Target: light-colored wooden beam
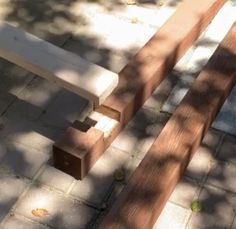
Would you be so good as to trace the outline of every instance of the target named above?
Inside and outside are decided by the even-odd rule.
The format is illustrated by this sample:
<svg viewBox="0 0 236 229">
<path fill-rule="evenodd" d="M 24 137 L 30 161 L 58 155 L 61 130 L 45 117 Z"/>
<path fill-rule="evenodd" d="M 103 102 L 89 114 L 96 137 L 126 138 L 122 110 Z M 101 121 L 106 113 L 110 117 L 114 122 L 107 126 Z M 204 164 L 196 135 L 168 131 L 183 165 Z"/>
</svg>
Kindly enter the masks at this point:
<svg viewBox="0 0 236 229">
<path fill-rule="evenodd" d="M 173 114 L 160 134 L 132 176 L 110 211 L 100 226 L 101 229 L 123 229 L 127 228 L 138 229 L 151 229 L 159 216 L 165 204 L 196 150 L 220 108 L 232 89 L 236 82 L 236 23 L 227 35 L 193 84 L 189 91 Z"/>
<path fill-rule="evenodd" d="M 1 57 L 32 72 L 37 75 L 45 78 L 56 83 L 60 86 L 65 88 L 75 93 L 92 101 L 97 105 L 101 104 L 104 100 L 113 90 L 117 86 L 118 80 L 118 76 L 114 73 L 87 61 L 74 54 L 64 50 L 36 37 L 22 30 L 4 22 L 0 22 L 0 57 Z"/>
</svg>

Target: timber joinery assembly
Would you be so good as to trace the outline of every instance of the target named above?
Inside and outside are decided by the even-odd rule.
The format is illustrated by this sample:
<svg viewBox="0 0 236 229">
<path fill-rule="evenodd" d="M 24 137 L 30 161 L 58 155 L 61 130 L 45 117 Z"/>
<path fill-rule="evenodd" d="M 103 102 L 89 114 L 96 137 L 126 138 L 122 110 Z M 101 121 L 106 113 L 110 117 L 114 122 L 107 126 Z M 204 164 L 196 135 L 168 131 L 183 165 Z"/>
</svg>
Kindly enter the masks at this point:
<svg viewBox="0 0 236 229">
<path fill-rule="evenodd" d="M 225 0 L 186 0 L 181 3 L 174 14 L 167 21 L 127 64 L 118 75 L 51 44 L 10 25 L 4 22 L 0 22 L 0 56 L 40 76 L 52 81 L 69 90 L 92 101 L 94 105 L 93 111 L 87 116 L 83 122 L 76 120 L 56 142 L 53 146 L 54 166 L 78 179 L 83 179 L 102 154 L 150 96 L 155 89 L 172 70 L 174 66 L 187 50 L 197 39 L 224 4 Z M 234 85 L 236 76 L 236 69 L 234 65 L 236 57 L 236 44 L 231 43 L 236 39 L 236 29 L 234 25 L 194 83 L 192 87 L 172 116 L 156 140 L 122 192 L 114 205 L 102 222 L 100 228 L 151 228 L 156 220 L 193 154 L 225 99 Z M 181 125 L 177 124 L 180 117 L 184 121 Z M 146 199 L 146 193 L 152 193 L 151 197 Z"/>
</svg>

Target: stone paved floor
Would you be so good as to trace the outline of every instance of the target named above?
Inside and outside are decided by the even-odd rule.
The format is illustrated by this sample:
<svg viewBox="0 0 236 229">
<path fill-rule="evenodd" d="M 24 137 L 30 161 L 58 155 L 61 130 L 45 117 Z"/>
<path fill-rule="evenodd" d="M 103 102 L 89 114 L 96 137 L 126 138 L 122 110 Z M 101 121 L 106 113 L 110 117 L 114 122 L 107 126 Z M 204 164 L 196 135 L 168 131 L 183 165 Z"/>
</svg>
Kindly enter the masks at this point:
<svg viewBox="0 0 236 229">
<path fill-rule="evenodd" d="M 66 174 L 55 169 L 51 166 L 52 162 L 51 147 L 53 143 L 73 120 L 77 118 L 82 119 L 90 108 L 88 101 L 60 88 L 53 84 L 3 60 L 0 61 L 0 72 L 1 76 L 0 91 L 0 228 L 7 229 L 26 229 L 95 228 L 118 195 L 158 134 L 168 119 L 168 114 L 160 112 L 162 106 L 174 86 L 183 66 L 188 62 L 195 47 L 193 47 L 178 64 L 173 72 L 157 89 L 153 95 L 140 110 L 134 118 L 95 165 L 87 177 L 82 181 L 78 181 Z M 152 35 L 174 11 L 177 1 L 139 1 L 140 5 L 129 5 L 122 3 L 103 1 L 98 3 L 82 1 L 68 0 L 59 2 L 55 0 L 43 1 L 16 1 L 0 0 L 0 18 L 15 24 L 19 25 L 28 31 L 59 46 L 76 53 L 89 60 L 115 72 L 119 72 L 129 59 Z M 236 172 L 235 160 L 236 146 L 235 137 L 216 130 L 211 129 L 203 141 L 201 146 L 191 162 L 183 178 L 174 191 L 155 227 L 161 229 L 194 228 L 236 228 L 235 212 L 236 206 L 236 188 L 235 184 Z M 124 182 L 116 182 L 113 177 L 114 170 L 123 168 L 126 175 Z M 202 211 L 194 214 L 189 207 L 193 200 L 200 200 L 203 207 Z"/>
</svg>

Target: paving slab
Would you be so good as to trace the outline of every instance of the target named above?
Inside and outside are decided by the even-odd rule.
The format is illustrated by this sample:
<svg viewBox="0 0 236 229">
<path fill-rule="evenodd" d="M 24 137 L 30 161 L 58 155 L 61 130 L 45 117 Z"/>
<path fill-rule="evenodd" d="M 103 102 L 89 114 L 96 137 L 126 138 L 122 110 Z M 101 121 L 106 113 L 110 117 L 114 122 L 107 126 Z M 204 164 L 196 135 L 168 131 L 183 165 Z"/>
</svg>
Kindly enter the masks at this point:
<svg viewBox="0 0 236 229">
<path fill-rule="evenodd" d="M 51 154 L 51 149 L 52 145 L 57 138 L 62 134 L 62 130 L 48 126 L 41 124 L 43 123 L 31 121 L 25 119 L 21 116 L 17 116 L 17 112 L 14 117 L 10 116 L 12 117 L 2 116 L 0 119 L 2 124 L 2 128 L 0 131 L 0 138 L 7 140 L 7 141 L 19 143 L 21 144 L 45 153 Z"/>
<path fill-rule="evenodd" d="M 14 216 L 10 216 L 5 220 L 3 225 L 1 225 L 1 228 L 4 229 L 11 229 L 15 228 L 20 229 L 49 229 L 48 227 L 41 224 L 36 224 L 38 223 L 33 222 L 22 217 L 16 216 L 12 215 Z"/>
<path fill-rule="evenodd" d="M 80 35 L 76 40 L 74 39 L 70 39 L 65 43 L 64 48 L 69 51 L 73 52 L 85 59 L 93 63 L 101 66 L 107 69 L 116 73 L 119 73 L 126 64 L 128 61 L 131 55 L 129 52 L 117 53 L 110 49 L 106 47 L 98 47 L 96 43 L 97 43 L 96 39 L 92 36 L 85 36 Z"/>
<path fill-rule="evenodd" d="M 202 182 L 206 177 L 212 167 L 215 162 L 215 157 L 213 156 L 217 153 L 215 151 L 210 149 L 206 147 L 201 146 L 194 155 L 187 168 L 185 172 L 185 175 L 192 178 L 193 179 L 197 180 L 198 182 Z"/>
<path fill-rule="evenodd" d="M 1 139 L 0 140 L 0 163 L 2 159 L 3 159 L 7 152 L 7 150 L 5 142 Z"/>
<path fill-rule="evenodd" d="M 230 192 L 236 193 L 236 165 L 229 162 L 228 162 L 219 161 L 215 162 L 210 172 L 207 182 L 208 183 L 215 186 L 225 190 L 232 191 Z"/>
<path fill-rule="evenodd" d="M 79 119 L 81 114 L 85 111 L 87 111 L 86 109 L 89 101 L 75 94 L 65 90 L 60 90 L 57 95 L 55 99 L 51 102 L 46 110 L 42 115 L 40 119 L 41 120 L 43 124 L 45 124 L 49 126 L 53 126 L 58 128 L 65 129 L 69 126 L 75 121 L 73 120 Z"/>
<path fill-rule="evenodd" d="M 172 73 L 168 75 L 154 91 L 152 95 L 148 98 L 144 104 L 144 107 L 150 108 L 155 110 L 160 111 L 162 107 L 169 95 L 172 89 L 177 82 L 178 77 L 180 77 L 181 73 L 176 71 L 173 71 Z"/>
<path fill-rule="evenodd" d="M 48 161 L 49 157 L 49 155 L 47 154 L 26 146 L 19 143 L 11 142 L 5 142 L 6 152 L 0 164 L 0 165 L 5 171 L 29 178 L 33 178 L 36 173 L 42 165 Z"/>
<path fill-rule="evenodd" d="M 197 181 L 195 180 L 193 180 L 185 176 L 179 181 L 179 182 L 171 195 L 168 201 L 181 206 L 182 206 L 183 208 L 190 209 L 191 204 L 192 202 L 198 195 L 200 188 Z"/>
<path fill-rule="evenodd" d="M 115 182 L 110 192 L 108 197 L 106 199 L 103 205 L 103 207 L 100 212 L 96 219 L 94 221 L 91 228 L 97 229 L 100 224 L 103 218 L 108 212 L 110 208 L 111 208 L 114 203 L 115 199 L 116 200 L 123 189 L 124 188 L 124 184 L 121 182 Z"/>
<path fill-rule="evenodd" d="M 113 142 L 112 146 L 125 152 L 140 160 L 144 157 L 148 149 L 150 148 L 154 141 L 156 136 L 159 134 L 168 120 L 169 116 L 161 113 L 157 110 L 153 110 L 152 108 L 146 107 L 142 107 L 137 113 L 131 121 L 117 137 Z"/>
<path fill-rule="evenodd" d="M 17 98 L 14 99 L 11 105 L 6 112 L 6 116 L 9 116 L 14 118 L 16 116 L 20 116 L 24 119 L 27 119 L 32 121 L 37 120 L 40 116 L 47 108 L 52 102 L 61 89 L 53 83 L 50 82 L 40 77 L 36 76 L 34 76 L 34 77 L 25 87 L 21 92 L 17 94 Z M 8 95 L 12 95 L 9 92 Z"/>
<path fill-rule="evenodd" d="M 1 184 L 0 193 L 0 221 L 8 214 L 10 210 L 16 202 L 20 196 L 26 188 L 28 186 L 27 181 L 22 180 L 15 176 L 12 176 L 5 174 L 1 171 L 0 174 L 0 180 Z M 1 224 L 0 226 L 1 228 Z"/>
<path fill-rule="evenodd" d="M 233 223 L 231 227 L 232 229 L 236 228 L 236 219 L 235 217 Z"/>
<path fill-rule="evenodd" d="M 221 143 L 224 135 L 225 134 L 220 131 L 215 130 L 211 128 L 210 128 L 206 134 L 205 135 L 203 139 L 201 144 L 202 144 L 203 147 L 207 147 L 207 148 L 215 151 L 216 152 L 218 151 L 218 147 L 222 144 Z"/>
<path fill-rule="evenodd" d="M 75 179 L 69 175 L 59 170 L 54 168 L 52 165 L 48 164 L 46 164 L 36 179 L 35 182 L 39 182 L 41 185 L 45 185 L 51 188 L 53 188 L 65 193 L 68 191 Z"/>
<path fill-rule="evenodd" d="M 227 133 L 234 135 L 236 135 L 236 121 L 235 123 L 236 117 L 236 87 L 234 87 L 231 93 L 223 105 L 213 124 L 211 125 L 216 129 L 221 130 Z"/>
<path fill-rule="evenodd" d="M 201 38 L 197 41 L 195 50 L 192 55 L 185 67 L 184 72 L 184 77 L 181 77 L 172 91 L 170 95 L 165 103 L 162 108 L 162 111 L 170 113 L 174 113 L 173 112 L 183 98 L 187 92 L 198 73 L 206 63 L 209 58 L 213 53 L 217 46 L 229 29 L 234 21 L 236 20 L 236 16 L 233 12 L 235 6 L 232 8 L 232 3 L 228 2 L 219 12 L 207 30 Z M 218 115 L 212 125 L 213 128 L 232 134 L 236 134 L 236 125 L 234 121 L 235 117 L 236 89 L 235 87 L 228 98 L 225 102 Z M 221 31 L 219 34 L 219 30 Z"/>
<path fill-rule="evenodd" d="M 17 97 L 7 92 L 0 92 L 0 115 L 2 115 L 5 111 L 6 113 L 7 108 L 14 102 L 12 101 L 15 101 Z"/>
<path fill-rule="evenodd" d="M 18 94 L 18 98 L 26 103 L 30 103 L 29 104 L 42 109 L 45 110 L 55 98 L 60 90 L 62 89 L 56 85 L 56 84 L 45 79 L 37 76 L 34 76 L 34 77 L 21 92 L 21 93 Z"/>
<path fill-rule="evenodd" d="M 53 0 L 49 2 L 42 1 L 30 2 L 24 0 L 22 1 L 16 1 L 10 2 L 6 0 L 1 0 L 0 3 L 1 8 L 3 7 L 0 18 L 22 28 L 31 33 L 39 37 L 47 40 L 59 46 L 61 46 L 68 38 L 73 33 L 73 29 L 84 21 L 81 16 L 76 17 L 70 10 L 73 5 L 75 1 L 66 1 L 58 2 Z M 44 13 L 42 16 L 42 11 Z"/>
<path fill-rule="evenodd" d="M 33 78 L 33 75 L 28 73 L 28 72 L 23 69 L 8 62 L 2 59 L 0 61 L 0 73 L 1 77 L 0 92 L 3 93 L 8 93 L 17 96 Z"/>
<path fill-rule="evenodd" d="M 82 26 L 78 26 L 75 33 L 70 40 L 65 43 L 64 47 L 69 50 L 92 62 L 118 73 L 125 65 L 131 56 L 132 56 L 152 37 L 157 30 L 169 17 L 174 11 L 175 7 L 169 7 L 167 6 L 159 8 L 157 7 L 150 9 L 137 5 L 116 4 L 115 1 L 113 6 L 106 7 L 108 5 L 99 3 L 87 4 L 83 2 L 76 2 L 73 8 L 75 15 L 83 15 L 87 22 Z"/>
<path fill-rule="evenodd" d="M 155 130 L 159 129 L 159 132 L 161 129 L 165 124 L 168 120 L 169 116 L 163 113 L 161 113 L 156 109 L 149 108 L 144 106 L 145 107 L 140 108 L 133 118 L 127 125 L 141 131 L 146 131 L 151 133 L 153 131 L 151 130 Z"/>
<path fill-rule="evenodd" d="M 110 146 L 108 149 L 96 163 L 86 177 L 81 181 L 76 181 L 76 182 L 70 193 L 73 196 L 77 198 L 82 199 L 96 207 L 101 209 L 103 201 L 107 198 L 110 188 L 114 182 L 114 173 L 117 169 L 121 169 L 125 171 L 130 160 L 130 156 L 126 153 Z"/>
<path fill-rule="evenodd" d="M 214 187 L 206 186 L 202 191 L 198 199 L 202 206 L 202 210 L 199 212 L 193 213 L 186 228 L 189 229 L 198 229 L 200 228 L 205 229 L 209 229 L 213 228 L 218 229 L 227 228 L 231 228 L 235 214 L 235 196 L 232 195 L 220 189 Z"/>
<path fill-rule="evenodd" d="M 180 102 L 186 94 L 188 90 L 193 82 L 196 75 L 193 73 L 186 73 L 182 75 L 176 86 L 175 85 L 169 96 L 167 100 L 161 109 L 164 113 L 165 112 L 172 114 Z"/>
<path fill-rule="evenodd" d="M 219 150 L 218 157 L 219 159 L 231 162 L 235 164 L 236 164 L 236 138 L 234 136 L 226 135 L 223 140 L 222 145 L 221 145 Z"/>
<path fill-rule="evenodd" d="M 70 228 L 71 229 L 83 229 L 89 226 L 93 218 L 97 213 L 97 211 L 78 202 L 76 202 L 70 199 L 56 194 L 50 191 L 45 190 L 38 187 L 32 187 L 25 196 L 20 200 L 15 208 L 14 213 L 28 218 L 34 221 L 44 224 L 48 225 L 54 228 L 66 229 Z M 32 215 L 32 211 L 38 209 L 45 209 L 46 215 L 45 213 L 42 217 L 38 217 L 33 214 Z"/>
<path fill-rule="evenodd" d="M 43 112 L 44 110 L 25 101 L 17 98 L 12 102 L 11 106 L 9 106 L 5 113 L 5 117 L 6 116 L 9 118 L 15 118 L 16 116 L 20 119 L 21 118 L 26 119 L 30 121 L 34 121 L 38 119 Z"/>
<path fill-rule="evenodd" d="M 138 158 L 141 160 L 147 151 L 153 143 L 155 139 L 155 138 L 152 133 L 151 133 L 147 131 L 141 131 L 132 127 L 127 126 L 121 133 L 120 133 L 114 141 L 113 140 L 112 146 L 123 151 L 124 151 L 130 155 L 134 155 L 133 156 Z"/>
<path fill-rule="evenodd" d="M 156 223 L 153 228 L 154 229 L 159 229 L 170 228 L 181 229 L 185 228 L 191 213 L 191 211 L 174 204 L 169 202 L 168 201 L 164 208 Z"/>
<path fill-rule="evenodd" d="M 103 31 L 108 34 L 110 29 L 105 30 L 102 28 L 96 28 L 96 23 L 102 22 L 108 23 L 112 28 L 112 25 L 104 19 L 109 17 L 110 21 L 121 20 L 125 22 L 128 22 L 127 25 L 131 24 L 137 24 L 145 26 L 151 28 L 157 28 L 161 26 L 169 17 L 173 13 L 176 6 L 173 7 L 166 5 L 162 7 L 153 6 L 152 8 L 143 7 L 141 4 L 137 5 L 117 4 L 114 2 L 108 7 L 107 7 L 100 3 L 94 3 L 89 5 L 85 3 L 78 2 L 74 4 L 74 10 L 75 14 L 80 15 L 83 11 L 90 27 L 95 27 L 97 31 Z M 139 37 L 146 36 L 144 34 Z M 82 30 L 79 27 L 78 30 Z M 118 29 L 120 28 L 114 27 Z M 109 28 L 111 27 L 106 27 Z"/>
</svg>

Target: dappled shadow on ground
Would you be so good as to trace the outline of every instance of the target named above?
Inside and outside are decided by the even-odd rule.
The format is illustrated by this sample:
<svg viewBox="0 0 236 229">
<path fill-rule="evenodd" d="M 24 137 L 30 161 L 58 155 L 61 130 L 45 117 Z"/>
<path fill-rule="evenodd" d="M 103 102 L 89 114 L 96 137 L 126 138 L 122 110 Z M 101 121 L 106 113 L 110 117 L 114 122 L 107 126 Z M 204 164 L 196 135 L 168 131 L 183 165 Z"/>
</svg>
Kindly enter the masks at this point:
<svg viewBox="0 0 236 229">
<path fill-rule="evenodd" d="M 1 69 L 0 98 L 1 128 L 0 137 L 2 141 L 2 146 L 8 144 L 7 150 L 1 158 L 0 165 L 2 169 L 1 173 L 5 174 L 10 177 L 18 176 L 16 179 L 26 179 L 33 187 L 37 181 L 32 182 L 40 169 L 42 170 L 44 165 L 48 160 L 51 164 L 51 147 L 53 143 L 70 124 L 75 119 L 80 117 L 86 110 L 87 101 L 54 85 L 4 60 L 1 60 Z M 53 1 L 39 1 L 35 2 L 27 1 L 5 1 L 6 13 L 3 20 L 14 24 L 39 37 L 49 41 L 59 46 L 65 45 L 67 40 L 74 34 L 75 29 L 79 26 L 85 26 L 87 22 L 83 17 L 74 15 L 69 12 L 75 1 L 64 1 L 59 2 Z M 85 205 L 89 202 L 90 196 L 92 200 L 98 188 L 96 184 L 98 180 L 106 180 L 112 176 L 112 172 L 105 174 L 101 177 L 95 174 L 89 177 L 89 192 Z M 77 45 L 82 47 L 77 53 L 82 56 L 91 55 L 96 49 L 97 37 L 90 37 L 80 39 L 89 42 L 88 47 L 84 48 L 85 44 L 77 41 Z M 99 56 L 96 63 L 110 69 L 111 51 L 107 48 L 96 54 Z M 6 212 L 1 211 L 2 217 L 8 214 L 8 210 L 12 207 L 19 197 L 21 192 L 8 201 L 0 201 L 1 208 Z M 59 226 L 63 216 L 59 213 L 52 216 L 51 222 L 55 222 Z M 101 210 L 102 204 L 98 206 L 88 203 L 90 207 Z M 1 33 L 4 33 L 4 27 L 1 27 Z M 126 58 L 130 57 L 129 51 Z M 102 198 L 105 198 L 106 194 L 105 192 Z M 122 7 L 119 3 L 117 7 Z M 72 100 L 75 104 L 70 104 Z"/>
<path fill-rule="evenodd" d="M 108 219 L 107 217 L 106 225 L 118 225 L 125 228 L 130 227 L 135 228 L 140 226 L 141 222 L 144 228 L 148 222 L 143 221 L 139 222 L 137 218 L 132 218 L 127 217 L 128 212 L 138 211 L 137 206 L 141 207 L 140 214 L 148 219 L 152 218 L 152 212 L 147 212 L 151 208 L 155 208 L 154 201 L 161 196 L 162 200 L 157 205 L 161 206 L 164 196 L 160 193 L 164 193 L 167 187 L 174 185 L 170 179 L 168 185 L 163 181 L 158 180 L 158 184 L 156 186 L 153 174 L 166 174 L 168 169 L 174 165 L 178 168 L 177 177 L 180 178 L 189 161 L 194 150 L 195 143 L 193 141 L 198 131 L 199 136 L 204 135 L 212 122 L 223 103 L 235 83 L 235 75 L 236 71 L 235 58 L 236 58 L 235 47 L 231 46 L 233 35 L 225 46 L 220 46 L 215 55 L 208 64 L 204 67 L 205 75 L 201 75 L 199 79 L 194 84 L 187 96 L 184 98 L 171 119 L 171 123 L 169 123 L 170 130 L 166 128 L 162 135 L 163 136 L 162 143 L 160 137 L 156 148 L 160 142 L 159 148 L 167 141 L 167 132 L 173 130 L 168 136 L 179 140 L 178 136 L 184 135 L 181 142 L 174 142 L 170 145 L 166 144 L 165 152 L 162 148 L 156 149 L 157 153 L 149 151 L 149 158 L 142 162 L 142 170 L 137 171 L 135 179 L 124 189 L 119 200 L 114 205 Z M 217 228 L 216 222 L 205 222 L 205 217 L 200 217 L 199 222 L 203 226 L 212 223 L 209 228 L 212 228 L 214 224 Z M 227 202 L 225 198 L 219 198 L 213 208 L 216 209 L 224 200 L 227 206 Z M 234 216 L 235 205 L 231 210 L 231 224 Z M 206 75 L 219 76 L 218 80 L 213 78 L 207 79 Z M 208 196 L 203 201 L 205 205 L 211 197 Z M 121 96 L 131 91 L 119 92 Z M 199 123 L 204 125 L 195 130 Z M 138 68 L 135 75 L 138 75 Z M 228 85 L 225 88 L 222 84 Z M 174 150 L 177 149 L 177 155 Z M 214 213 L 214 210 L 209 211 Z M 218 215 L 220 213 L 216 211 Z M 219 62 L 219 57 L 221 58 Z"/>
<path fill-rule="evenodd" d="M 7 104 L 5 109 L 1 112 L 3 119 L 8 119 L 7 123 L 3 122 L 4 128 L 1 135 L 2 141 L 16 141 L 30 148 L 38 147 L 37 151 L 45 151 L 51 158 L 51 145 L 58 137 L 65 128 L 70 125 L 71 115 L 74 119 L 74 113 L 78 112 L 78 116 L 84 111 L 85 107 L 73 107 L 61 113 L 61 118 L 57 121 L 55 121 L 57 113 L 52 113 L 49 122 L 44 123 L 44 118 L 49 109 L 60 95 L 64 98 L 64 92 L 60 88 L 53 90 L 52 94 L 49 93 L 44 106 L 41 107 L 33 104 L 28 104 L 28 112 L 30 113 L 38 111 L 38 115 L 34 116 L 32 121 L 32 115 L 25 120 L 25 114 L 19 117 L 16 110 L 9 113 L 9 107 L 17 101 L 21 101 L 17 97 L 28 83 L 32 83 L 38 78 L 8 63 L 2 60 L 1 70 L 3 79 L 9 82 L 3 84 L 2 80 L 0 86 L 2 94 L 13 94 L 13 99 Z M 73 34 L 73 30 L 77 25 L 85 26 L 87 21 L 80 17 L 74 16 L 69 13 L 68 9 L 73 6 L 74 1 L 70 0 L 61 1 L 60 3 L 54 0 L 40 1 L 36 3 L 29 1 L 9 1 L 9 10 L 5 18 L 6 21 L 15 22 L 28 31 L 40 37 L 59 45 L 65 44 L 67 39 Z M 19 148 L 15 154 L 15 162 L 21 164 L 22 170 L 20 171 L 22 177 L 27 176 L 27 172 L 33 167 L 32 161 L 24 157 L 24 153 Z M 145 187 L 140 193 L 137 202 L 146 206 L 155 199 L 159 190 L 152 190 L 151 187 Z M 96 193 L 98 188 L 95 184 L 97 180 L 105 180 L 113 174 L 111 173 L 101 178 L 95 174 L 89 178 L 90 186 L 90 194 L 91 200 Z M 176 72 L 173 77 L 168 79 L 169 90 L 159 93 L 153 95 L 154 100 L 159 100 L 164 101 L 167 97 L 170 90 L 175 83 Z M 162 164 L 171 163 L 178 163 L 180 159 L 171 155 L 164 158 L 153 158 L 152 162 L 161 167 Z M 136 129 L 131 129 L 131 134 L 135 136 L 138 142 L 157 134 L 158 133 L 150 133 L 146 127 L 140 132 L 144 132 L 143 136 L 137 135 Z M 99 57 L 97 63 L 109 68 L 110 62 L 110 50 L 102 50 L 105 54 Z M 112 182 L 108 189 L 111 196 L 116 192 L 116 187 L 126 185 L 122 183 Z M 43 138 L 46 141 L 41 145 L 32 141 L 30 133 L 36 133 L 37 137 Z M 61 224 L 62 214 L 59 213 L 52 216 L 51 222 L 56 222 L 57 226 Z M 108 205 L 101 204 L 100 206 L 92 206 L 96 210 L 103 214 Z M 96 47 L 93 43 L 97 43 L 96 38 L 90 38 L 89 44 L 91 52 L 95 51 Z M 20 172 L 15 169 L 14 164 L 7 160 L 8 154 L 4 160 L 11 168 L 12 172 L 17 174 Z M 148 123 L 150 117 L 143 112 L 141 115 L 141 121 Z M 4 208 L 7 209 L 8 204 L 7 200 L 0 203 L 0 209 Z M 180 125 L 184 125 L 184 116 L 175 121 Z M 105 193 L 101 201 L 109 204 L 114 202 L 106 199 Z M 64 111 L 64 105 L 68 103 L 73 96 L 71 94 L 61 107 Z M 77 53 L 85 56 L 88 54 L 85 48 L 84 50 Z M 34 176 L 38 169 L 35 168 L 30 179 Z M 125 93 L 129 93 L 133 90 L 130 86 Z M 151 3 L 155 1 L 140 1 L 140 3 Z M 18 198 L 12 198 L 11 204 L 15 202 Z M 143 63 L 139 62 L 138 65 L 142 69 Z M 84 47 L 85 43 L 77 43 Z M 45 80 L 38 83 L 43 85 Z M 117 3 L 118 8 L 123 5 Z M 19 72 L 23 72 L 22 76 L 19 76 Z M 87 205 L 91 206 L 91 204 L 85 201 Z M 91 226 L 96 227 L 97 223 Z M 135 72 L 139 74 L 139 69 Z M 17 123 L 20 125 L 17 129 Z M 201 222 L 204 223 L 204 217 Z M 168 60 L 173 62 L 176 60 Z M 32 93 L 35 91 L 33 87 Z M 85 100 L 82 104 L 86 104 Z M 63 121 L 64 125 L 60 125 Z M 22 102 L 27 103 L 27 101 Z"/>
<path fill-rule="evenodd" d="M 75 27 L 78 26 L 85 25 L 86 23 L 85 19 L 80 16 L 71 14 L 70 10 L 73 5 L 76 1 L 68 0 L 59 2 L 54 0 L 44 1 L 38 1 L 34 2 L 26 0 L 20 1 L 4 1 L 2 3 L 5 7 L 6 15 L 3 14 L 4 20 L 15 24 L 19 26 L 29 32 L 39 37 L 50 41 L 60 46 L 66 41 Z"/>
</svg>

